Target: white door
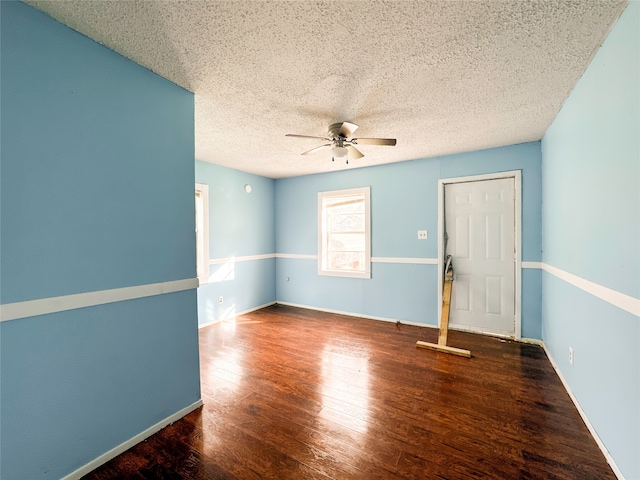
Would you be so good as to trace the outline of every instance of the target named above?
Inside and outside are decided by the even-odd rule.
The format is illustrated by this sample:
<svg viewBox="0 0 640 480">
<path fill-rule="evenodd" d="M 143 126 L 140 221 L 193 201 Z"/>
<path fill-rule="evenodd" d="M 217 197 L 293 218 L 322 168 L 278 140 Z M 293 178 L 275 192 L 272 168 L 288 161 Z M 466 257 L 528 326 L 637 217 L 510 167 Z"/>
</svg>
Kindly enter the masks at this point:
<svg viewBox="0 0 640 480">
<path fill-rule="evenodd" d="M 455 275 L 450 308 L 450 326 L 454 328 L 515 337 L 515 178 L 498 179 L 445 184 L 445 208 L 446 254 L 452 255 Z"/>
</svg>

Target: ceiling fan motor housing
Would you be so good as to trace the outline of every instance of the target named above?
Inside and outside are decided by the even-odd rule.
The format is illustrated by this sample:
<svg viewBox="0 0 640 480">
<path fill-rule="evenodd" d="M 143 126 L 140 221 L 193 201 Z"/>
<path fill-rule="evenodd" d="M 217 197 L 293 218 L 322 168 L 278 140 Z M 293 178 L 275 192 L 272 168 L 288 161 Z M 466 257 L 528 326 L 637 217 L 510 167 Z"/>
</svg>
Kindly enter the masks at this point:
<svg viewBox="0 0 640 480">
<path fill-rule="evenodd" d="M 347 137 L 351 137 L 358 127 L 359 126 L 349 122 L 339 122 L 330 125 L 328 129 L 328 133 L 330 138 L 335 139 L 347 139 Z"/>
</svg>

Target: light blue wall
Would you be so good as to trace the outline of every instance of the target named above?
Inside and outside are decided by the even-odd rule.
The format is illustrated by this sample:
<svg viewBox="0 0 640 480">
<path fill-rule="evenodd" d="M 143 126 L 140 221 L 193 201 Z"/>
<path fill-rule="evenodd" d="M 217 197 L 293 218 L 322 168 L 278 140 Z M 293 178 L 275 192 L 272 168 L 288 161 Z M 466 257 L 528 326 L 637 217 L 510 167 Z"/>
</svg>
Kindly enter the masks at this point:
<svg viewBox="0 0 640 480">
<path fill-rule="evenodd" d="M 57 479 L 75 470 L 194 402 L 200 399 L 195 290 L 188 291 L 5 322 L 1 323 L 2 373 L 0 474 L 2 479 Z"/>
<path fill-rule="evenodd" d="M 537 268 L 522 268 L 522 294 L 521 303 L 522 329 L 521 334 L 523 338 L 536 339 L 542 339 L 541 312 L 542 293 L 541 289 L 542 275 L 541 269 Z"/>
<path fill-rule="evenodd" d="M 639 154 L 640 148 L 638 110 L 640 102 L 639 67 L 638 2 L 631 3 L 581 79 L 543 139 L 544 175 L 544 221 L 543 225 L 545 262 L 628 295 L 638 296 L 640 289 L 640 242 L 640 196 L 638 185 L 640 174 Z"/>
<path fill-rule="evenodd" d="M 19 2 L 1 2 L 1 193 L 0 298 L 3 304 L 73 294 L 195 278 L 193 95 Z M 0 477 L 4 479 L 60 478 L 200 398 L 197 333 L 196 289 L 181 292 L 7 321 L 0 323 L 1 402 L 0 423 Z"/>
<path fill-rule="evenodd" d="M 543 202 L 543 261 L 547 264 L 634 298 L 640 298 L 640 62 L 640 3 L 631 1 L 542 140 Z M 621 471 L 629 479 L 640 478 L 640 319 L 544 271 L 542 281 L 543 339 L 582 408 Z M 574 348 L 575 362 L 572 367 L 568 362 L 568 349 Z"/>
<path fill-rule="evenodd" d="M 193 162 L 193 120 L 183 121 L 193 113 L 193 95 L 143 69 L 25 6 L 11 2 L 2 2 L 2 167 L 3 285 L 1 302 L 5 303 L 156 282 L 160 279 L 193 277 L 194 247 L 191 243 L 193 218 L 181 214 L 193 210 L 193 199 L 174 187 L 193 180 L 193 166 L 185 167 L 187 160 Z"/>
<path fill-rule="evenodd" d="M 438 179 L 522 169 L 523 189 L 523 231 L 522 260 L 541 261 L 541 170 L 540 143 L 535 142 L 519 145 L 435 158 L 286 179 L 276 180 L 276 251 L 280 254 L 317 255 L 317 192 L 371 185 L 372 239 L 372 257 L 437 258 L 437 235 Z M 437 266 L 431 265 L 373 263 L 371 280 L 318 276 L 316 260 L 279 257 L 276 262 L 276 289 L 278 301 L 404 321 L 437 325 Z M 540 338 L 540 273 L 523 270 L 523 336 Z M 417 240 L 418 229 L 428 229 L 428 240 Z"/>
<path fill-rule="evenodd" d="M 274 180 L 196 160 L 195 172 L 196 182 L 209 185 L 209 204 L 210 260 L 275 254 L 275 243 Z M 275 301 L 275 257 L 251 260 L 239 260 L 210 266 L 210 282 L 198 288 L 198 305 L 200 325 L 222 320 L 231 316 Z M 246 193 L 243 187 L 247 184 L 251 185 L 252 193 Z M 223 296 L 224 304 L 217 303 L 219 296 Z"/>
</svg>

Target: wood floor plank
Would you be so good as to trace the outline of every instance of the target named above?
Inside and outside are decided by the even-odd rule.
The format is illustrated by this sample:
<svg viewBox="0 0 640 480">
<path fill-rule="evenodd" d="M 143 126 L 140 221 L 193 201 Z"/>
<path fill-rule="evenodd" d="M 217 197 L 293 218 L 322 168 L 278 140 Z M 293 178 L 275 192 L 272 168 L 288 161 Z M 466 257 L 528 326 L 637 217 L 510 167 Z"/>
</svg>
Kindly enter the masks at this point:
<svg viewBox="0 0 640 480">
<path fill-rule="evenodd" d="M 416 340 L 437 342 L 437 329 L 370 320 L 276 305 L 200 330 L 200 357 L 203 406 L 87 475 L 87 479 L 166 478 L 238 480 L 269 479 L 382 479 L 616 479 L 540 346 L 455 331 L 450 332 L 448 344 L 472 351 L 470 359 L 415 348 Z"/>
</svg>

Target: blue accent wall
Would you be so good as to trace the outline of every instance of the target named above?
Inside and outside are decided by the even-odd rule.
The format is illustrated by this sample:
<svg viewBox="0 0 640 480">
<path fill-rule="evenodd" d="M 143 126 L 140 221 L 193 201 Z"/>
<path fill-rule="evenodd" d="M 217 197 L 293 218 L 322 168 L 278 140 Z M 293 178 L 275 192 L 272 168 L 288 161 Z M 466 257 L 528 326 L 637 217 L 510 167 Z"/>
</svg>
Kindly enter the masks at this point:
<svg viewBox="0 0 640 480">
<path fill-rule="evenodd" d="M 160 279 L 193 278 L 195 247 L 191 244 L 193 219 L 184 212 L 193 210 L 193 200 L 175 187 L 193 181 L 193 95 L 24 5 L 3 1 L 2 18 L 2 263 L 3 283 L 1 303 L 6 303 L 156 282 Z"/>
<path fill-rule="evenodd" d="M 543 261 L 549 265 L 636 299 L 640 299 L 640 29 L 640 2 L 630 2 L 542 140 L 543 202 Z M 623 475 L 629 479 L 640 478 L 640 318 L 544 271 L 542 281 L 543 339 L 573 393 Z M 574 366 L 568 363 L 568 347 L 574 348 Z"/>
<path fill-rule="evenodd" d="M 186 291 L 5 322 L 1 323 L 2 373 L 0 472 L 2 479 L 57 479 L 73 471 L 200 399 L 195 290 Z"/>
<path fill-rule="evenodd" d="M 209 185 L 209 255 L 212 260 L 233 259 L 224 263 L 210 265 L 210 281 L 198 288 L 199 323 L 202 325 L 230 318 L 234 315 L 276 301 L 275 272 L 275 217 L 274 202 L 275 180 L 200 161 L 196 161 L 195 170 L 196 182 Z M 271 258 L 244 260 L 240 257 L 271 254 Z M 246 193 L 243 187 L 248 184 L 252 187 L 251 193 Z M 217 302 L 220 296 L 224 299 L 223 305 Z"/>
<path fill-rule="evenodd" d="M 2 304 L 195 278 L 193 95 L 20 2 L 0 2 L 1 30 L 1 98 L 0 297 Z M 196 289 L 9 321 L 0 323 L 0 477 L 4 479 L 60 478 L 200 399 L 197 329 Z"/>
<path fill-rule="evenodd" d="M 541 261 L 541 154 L 539 141 L 525 144 L 434 158 L 278 180 L 276 184 L 276 251 L 281 254 L 317 255 L 317 193 L 322 191 L 371 186 L 372 257 L 437 258 L 438 179 L 516 170 L 522 170 L 522 261 Z M 371 280 L 318 276 L 316 259 L 278 258 L 276 262 L 276 288 L 278 301 L 352 313 L 437 326 L 437 269 L 436 265 L 373 263 Z M 530 272 L 524 268 L 522 277 L 523 285 L 522 331 L 524 336 L 540 338 L 540 271 Z M 417 240 L 417 230 L 428 230 L 428 240 Z"/>
</svg>

